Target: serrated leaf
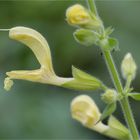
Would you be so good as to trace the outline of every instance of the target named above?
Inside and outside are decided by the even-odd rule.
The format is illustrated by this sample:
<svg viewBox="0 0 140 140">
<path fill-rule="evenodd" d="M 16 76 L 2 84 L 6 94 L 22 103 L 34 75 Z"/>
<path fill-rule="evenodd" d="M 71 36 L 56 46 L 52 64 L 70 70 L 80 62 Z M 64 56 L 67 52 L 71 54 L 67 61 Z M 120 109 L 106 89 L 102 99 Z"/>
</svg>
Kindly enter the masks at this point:
<svg viewBox="0 0 140 140">
<path fill-rule="evenodd" d="M 116 103 L 112 103 L 112 104 L 107 105 L 102 114 L 100 118 L 100 121 L 104 120 L 106 118 L 112 114 L 116 109 Z"/>
<path fill-rule="evenodd" d="M 86 46 L 90 46 L 94 44 L 96 44 L 99 39 L 98 34 L 95 32 L 90 30 L 84 29 L 79 29 L 74 32 L 74 37 L 77 42 L 81 44 Z"/>
<path fill-rule="evenodd" d="M 140 101 L 140 93 L 129 93 L 128 96 L 134 99 L 135 100 L 136 100 Z"/>
</svg>

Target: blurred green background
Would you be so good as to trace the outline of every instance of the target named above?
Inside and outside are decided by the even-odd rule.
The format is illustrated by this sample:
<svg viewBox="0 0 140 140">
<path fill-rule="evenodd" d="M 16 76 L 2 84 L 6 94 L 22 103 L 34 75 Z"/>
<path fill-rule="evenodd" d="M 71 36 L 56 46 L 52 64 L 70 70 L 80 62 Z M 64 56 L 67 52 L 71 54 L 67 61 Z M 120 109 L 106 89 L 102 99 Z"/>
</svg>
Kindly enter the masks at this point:
<svg viewBox="0 0 140 140">
<path fill-rule="evenodd" d="M 24 81 L 15 81 L 14 86 L 10 92 L 3 91 L 3 82 L 6 71 L 22 69 L 35 69 L 39 67 L 39 65 L 32 52 L 22 44 L 18 42 L 8 39 L 8 32 L 0 32 L 0 139 L 60 139 L 64 140 L 81 139 L 109 139 L 85 128 L 80 124 L 71 118 L 70 109 L 70 103 L 73 98 L 81 94 L 87 94 L 94 98 L 99 106 L 101 111 L 104 109 L 105 104 L 100 99 L 99 91 L 91 92 L 81 92 L 69 90 L 52 86 Z M 109 86 L 113 87 L 100 50 L 98 47 L 84 47 L 75 42 L 72 34 L 75 29 L 67 24 L 65 20 L 65 11 L 71 4 L 79 3 L 86 5 L 84 0 L 79 1 L 75 0 L 41 0 L 43 1 L 35 0 L 29 1 L 0 1 L 0 28 L 10 28 L 16 26 L 26 26 L 35 29 L 47 38 L 51 49 L 55 71 L 58 75 L 66 77 L 71 76 L 71 64 L 100 78 Z M 106 26 L 111 26 L 115 28 L 115 31 L 112 36 L 118 38 L 120 42 L 120 47 L 121 51 L 113 53 L 119 72 L 120 70 L 119 66 L 124 55 L 128 52 L 131 52 L 139 68 L 140 64 L 140 18 L 138 15 L 140 12 L 140 1 L 113 0 L 104 1 L 100 0 L 96 1 L 100 15 Z M 139 107 L 140 103 L 130 100 L 139 130 L 140 130 L 139 111 Z M 140 91 L 139 82 L 140 84 L 140 69 L 138 72 L 136 79 L 133 83 L 133 87 Z M 115 114 L 123 123 L 124 121 L 123 116 L 119 106 Z"/>
</svg>

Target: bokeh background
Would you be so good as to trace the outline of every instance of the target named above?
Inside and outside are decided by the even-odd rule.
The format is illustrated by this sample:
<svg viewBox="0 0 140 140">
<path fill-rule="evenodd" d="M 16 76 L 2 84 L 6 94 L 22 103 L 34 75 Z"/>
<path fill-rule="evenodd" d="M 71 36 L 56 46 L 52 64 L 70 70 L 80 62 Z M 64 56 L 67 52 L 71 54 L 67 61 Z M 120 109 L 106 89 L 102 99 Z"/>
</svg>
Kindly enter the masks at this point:
<svg viewBox="0 0 140 140">
<path fill-rule="evenodd" d="M 71 118 L 70 109 L 70 103 L 73 98 L 81 94 L 87 94 L 94 98 L 101 111 L 104 109 L 105 104 L 100 99 L 100 91 L 88 92 L 84 92 L 74 91 L 57 87 L 24 81 L 15 81 L 14 86 L 10 92 L 6 92 L 3 88 L 3 82 L 6 71 L 22 69 L 35 69 L 39 67 L 39 65 L 35 57 L 31 51 L 21 43 L 8 39 L 8 32 L 0 32 L 0 139 L 60 139 L 65 140 L 72 139 L 70 140 L 79 139 L 109 139 L 85 128 L 80 124 Z M 8 1 L 0 1 L 0 28 L 10 28 L 16 26 L 25 26 L 33 28 L 37 30 L 47 38 L 51 49 L 55 71 L 59 76 L 70 77 L 71 75 L 71 64 L 98 77 L 104 81 L 109 86 L 113 87 L 100 50 L 97 46 L 89 47 L 84 47 L 75 42 L 72 34 L 75 29 L 67 24 L 65 18 L 65 11 L 71 4 L 80 3 L 86 6 L 85 0 L 76 1 L 78 0 L 46 0 L 12 1 Z M 140 64 L 140 19 L 139 15 L 140 11 L 140 1 L 120 0 L 110 0 L 106 1 L 98 0 L 96 2 L 98 7 L 99 13 L 105 24 L 105 26 L 111 26 L 115 28 L 115 31 L 112 36 L 118 38 L 120 42 L 120 52 L 113 52 L 113 55 L 120 73 L 120 64 L 123 57 L 127 52 L 131 52 L 139 68 Z M 140 114 L 139 109 L 140 103 L 130 100 L 133 110 L 137 125 L 140 131 L 140 123 L 139 118 Z M 137 89 L 136 91 L 140 92 L 140 70 L 138 70 L 136 79 L 133 83 L 133 87 Z M 117 111 L 114 113 L 123 123 L 124 121 L 119 105 Z"/>
</svg>

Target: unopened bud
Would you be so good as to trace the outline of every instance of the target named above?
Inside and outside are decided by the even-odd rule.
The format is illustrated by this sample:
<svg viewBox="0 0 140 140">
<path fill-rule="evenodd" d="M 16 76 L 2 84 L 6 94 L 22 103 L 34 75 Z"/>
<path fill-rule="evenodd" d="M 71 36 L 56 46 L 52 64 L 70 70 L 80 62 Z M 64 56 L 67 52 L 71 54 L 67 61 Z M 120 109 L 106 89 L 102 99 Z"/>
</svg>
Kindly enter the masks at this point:
<svg viewBox="0 0 140 140">
<path fill-rule="evenodd" d="M 122 74 L 125 80 L 126 78 L 127 80 L 128 75 L 129 76 L 133 77 L 131 78 L 134 79 L 136 74 L 137 66 L 131 54 L 132 53 L 127 53 L 124 58 L 121 65 Z"/>
<path fill-rule="evenodd" d="M 92 29 L 96 29 L 100 27 L 101 25 L 101 20 L 97 17 L 89 12 L 86 8 L 79 4 L 76 4 L 72 6 L 67 9 L 66 13 L 66 17 L 67 21 L 70 25 L 83 27 L 84 28 Z"/>
<path fill-rule="evenodd" d="M 117 99 L 117 95 L 116 91 L 112 89 L 110 89 L 106 90 L 106 91 L 101 97 L 103 101 L 107 104 L 110 104 L 116 101 Z"/>
<path fill-rule="evenodd" d="M 91 19 L 91 18 L 88 12 L 82 5 L 78 4 L 77 4 L 75 5 L 74 5 L 68 8 L 66 12 L 67 22 L 68 20 L 69 24 L 76 24 L 76 25 L 80 24 L 84 24 L 88 23 Z"/>
<path fill-rule="evenodd" d="M 99 39 L 99 37 L 97 33 L 93 31 L 85 29 L 79 29 L 74 32 L 74 37 L 77 42 L 83 45 L 88 46 L 94 45 L 95 44 L 96 46 Z"/>
</svg>

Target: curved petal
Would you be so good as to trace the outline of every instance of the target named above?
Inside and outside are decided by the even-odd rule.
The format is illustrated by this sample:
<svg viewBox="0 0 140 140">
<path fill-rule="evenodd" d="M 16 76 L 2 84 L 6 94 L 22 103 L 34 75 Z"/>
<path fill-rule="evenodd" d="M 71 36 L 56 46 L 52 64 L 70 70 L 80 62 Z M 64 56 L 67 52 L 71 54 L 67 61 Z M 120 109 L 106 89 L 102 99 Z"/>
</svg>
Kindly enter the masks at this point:
<svg viewBox="0 0 140 140">
<path fill-rule="evenodd" d="M 50 72 L 54 73 L 53 67 L 52 64 L 51 54 L 49 46 L 45 38 L 38 32 L 32 29 L 25 27 L 15 27 L 10 29 L 9 36 L 10 38 L 18 41 L 21 42 L 26 45 L 32 50 L 35 55 L 41 66 L 41 67 L 46 68 L 44 69 Z"/>
</svg>

